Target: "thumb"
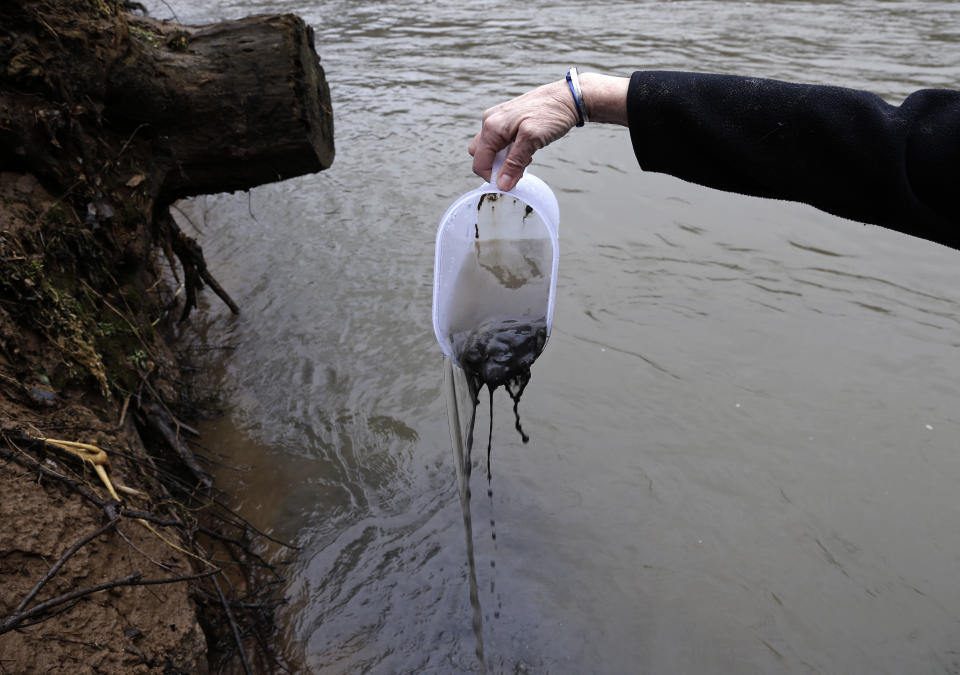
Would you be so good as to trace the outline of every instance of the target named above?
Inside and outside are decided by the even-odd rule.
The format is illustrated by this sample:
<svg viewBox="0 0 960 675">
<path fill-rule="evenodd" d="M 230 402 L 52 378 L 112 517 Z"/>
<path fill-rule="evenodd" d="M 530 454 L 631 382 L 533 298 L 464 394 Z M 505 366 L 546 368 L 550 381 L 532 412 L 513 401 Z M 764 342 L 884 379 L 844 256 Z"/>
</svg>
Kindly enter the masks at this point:
<svg viewBox="0 0 960 675">
<path fill-rule="evenodd" d="M 497 180 L 497 185 L 500 190 L 504 191 L 508 191 L 514 188 L 522 176 L 525 169 L 532 160 L 532 151 L 518 139 L 512 144 L 504 161 L 500 168 Z"/>
</svg>

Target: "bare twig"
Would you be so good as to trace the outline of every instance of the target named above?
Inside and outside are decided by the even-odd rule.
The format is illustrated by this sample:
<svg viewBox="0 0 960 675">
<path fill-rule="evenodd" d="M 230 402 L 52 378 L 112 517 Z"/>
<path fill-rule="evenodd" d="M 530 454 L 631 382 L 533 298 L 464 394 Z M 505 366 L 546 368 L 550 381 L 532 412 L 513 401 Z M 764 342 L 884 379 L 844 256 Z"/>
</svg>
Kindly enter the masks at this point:
<svg viewBox="0 0 960 675">
<path fill-rule="evenodd" d="M 117 529 L 117 533 L 130 547 L 156 566 L 168 572 L 175 572 L 176 570 L 170 566 L 155 560 L 150 556 L 138 547 L 119 529 Z"/>
<path fill-rule="evenodd" d="M 149 402 L 139 404 L 146 420 L 164 439 L 172 450 L 176 452 L 200 483 L 206 488 L 210 488 L 212 484 L 211 478 L 202 470 L 192 452 L 180 438 L 178 432 L 173 429 L 176 423 L 166 410 Z"/>
<path fill-rule="evenodd" d="M 93 532 L 83 537 L 69 547 L 61 557 L 35 585 L 24 597 L 15 609 L 14 614 L 20 613 L 26 606 L 37 594 L 47 582 L 51 580 L 68 560 L 72 556 L 82 547 L 90 541 L 114 527 L 120 520 L 121 516 L 116 516 L 107 523 L 107 524 Z"/>
<path fill-rule="evenodd" d="M 211 578 L 217 590 L 221 603 L 229 621 L 238 652 L 246 675 L 250 675 L 252 672 L 244 651 L 240 634 L 233 612 L 228 602 L 216 577 Z"/>
<path fill-rule="evenodd" d="M 250 549 L 246 544 L 237 539 L 229 537 L 218 532 L 202 527 L 198 527 L 197 531 L 202 533 L 210 537 L 226 543 L 232 544 L 245 554 L 260 562 L 262 566 L 268 568 L 274 574 L 279 576 L 273 568 L 274 566 L 268 562 L 258 554 Z"/>
<path fill-rule="evenodd" d="M 199 431 L 195 428 L 183 422 L 176 417 L 171 414 L 171 418 L 173 422 L 178 428 L 177 430 L 182 429 L 190 433 L 195 436 L 199 437 L 201 435 Z"/>
<path fill-rule="evenodd" d="M 65 603 L 55 611 L 45 614 L 42 616 L 31 621 L 17 623 L 17 630 L 21 630 L 50 620 L 60 615 L 69 611 L 81 601 L 79 599 L 68 603 Z"/>
<path fill-rule="evenodd" d="M 0 623 L 0 635 L 12 630 L 25 620 L 42 614 L 53 607 L 99 592 L 122 586 L 145 586 L 190 581 L 207 577 L 220 572 L 219 567 L 201 573 L 161 579 L 152 579 L 142 580 L 139 571 L 122 578 L 96 584 L 69 592 L 38 604 L 29 610 L 10 615 Z"/>
<path fill-rule="evenodd" d="M 172 7 L 169 4 L 166 0 L 160 0 L 161 3 L 170 11 L 173 16 L 174 20 L 178 23 L 180 23 L 180 21 Z"/>
<path fill-rule="evenodd" d="M 186 528 L 186 524 L 181 521 L 174 519 L 167 519 L 161 518 L 150 512 L 125 508 L 120 513 L 125 517 L 148 521 L 160 526 Z"/>
<path fill-rule="evenodd" d="M 123 144 L 117 156 L 121 156 L 127 148 L 139 130 L 150 125 L 146 123 L 143 123 L 138 126 L 133 131 Z"/>
<path fill-rule="evenodd" d="M 191 217 L 175 204 L 171 204 L 169 208 L 174 209 L 184 217 L 187 221 L 199 234 L 203 234 L 203 230 L 190 218 Z"/>
</svg>

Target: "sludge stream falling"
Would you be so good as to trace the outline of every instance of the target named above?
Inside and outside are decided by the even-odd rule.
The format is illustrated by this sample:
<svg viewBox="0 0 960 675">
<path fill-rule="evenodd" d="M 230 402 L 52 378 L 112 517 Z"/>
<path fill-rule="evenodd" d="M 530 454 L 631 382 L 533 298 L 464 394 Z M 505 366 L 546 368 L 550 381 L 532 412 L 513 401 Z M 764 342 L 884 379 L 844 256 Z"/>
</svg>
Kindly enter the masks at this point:
<svg viewBox="0 0 960 675">
<path fill-rule="evenodd" d="M 444 392 L 454 456 L 465 534 L 473 631 L 476 639 L 476 653 L 482 672 L 486 672 L 483 636 L 483 622 L 477 580 L 472 530 L 470 481 L 477 409 L 482 389 L 487 387 L 490 412 L 487 446 L 487 481 L 492 510 L 492 457 L 494 391 L 502 385 L 512 400 L 516 429 L 525 444 L 530 440 L 521 425 L 519 411 L 520 399 L 531 377 L 530 368 L 542 352 L 548 336 L 546 310 L 549 293 L 549 278 L 541 271 L 549 268 L 547 254 L 551 248 L 546 239 L 483 239 L 477 224 L 476 238 L 460 269 L 450 302 L 455 308 L 450 339 L 458 366 L 449 358 L 444 359 Z M 497 196 L 492 199 L 480 199 L 478 223 L 484 221 L 483 214 L 492 216 Z M 468 421 L 465 426 L 460 418 L 462 409 L 469 407 Z M 524 220 L 532 214 L 527 205 Z M 468 404 L 461 407 L 465 394 Z"/>
</svg>

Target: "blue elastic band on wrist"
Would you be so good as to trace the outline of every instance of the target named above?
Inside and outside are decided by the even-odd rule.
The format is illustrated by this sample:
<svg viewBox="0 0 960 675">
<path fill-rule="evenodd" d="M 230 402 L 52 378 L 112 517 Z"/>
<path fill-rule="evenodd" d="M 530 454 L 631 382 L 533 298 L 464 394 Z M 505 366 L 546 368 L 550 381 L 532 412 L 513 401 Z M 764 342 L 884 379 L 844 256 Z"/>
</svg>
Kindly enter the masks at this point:
<svg viewBox="0 0 960 675">
<path fill-rule="evenodd" d="M 566 81 L 574 101 L 575 107 L 577 111 L 578 120 L 576 124 L 577 127 L 584 127 L 585 122 L 582 110 L 583 110 L 583 105 L 577 96 L 570 72 L 568 71 L 566 75 Z"/>
</svg>

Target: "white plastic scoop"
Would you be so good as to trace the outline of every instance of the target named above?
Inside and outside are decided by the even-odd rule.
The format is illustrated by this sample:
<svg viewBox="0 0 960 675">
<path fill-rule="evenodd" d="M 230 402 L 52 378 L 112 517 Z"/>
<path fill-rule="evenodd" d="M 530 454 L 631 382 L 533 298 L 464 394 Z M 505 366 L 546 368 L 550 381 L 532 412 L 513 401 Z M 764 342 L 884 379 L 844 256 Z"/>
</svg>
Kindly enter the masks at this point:
<svg viewBox="0 0 960 675">
<path fill-rule="evenodd" d="M 439 225 L 436 238 L 433 302 L 433 323 L 436 336 L 444 354 L 459 365 L 450 337 L 455 333 L 473 328 L 491 319 L 525 321 L 545 319 L 548 337 L 552 326 L 559 256 L 558 239 L 559 211 L 557 199 L 546 183 L 526 171 L 514 188 L 505 194 L 497 188 L 496 179 L 509 147 L 496 155 L 489 182 L 461 196 L 448 208 Z"/>
</svg>

